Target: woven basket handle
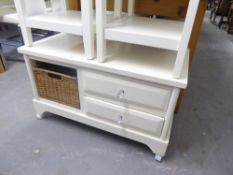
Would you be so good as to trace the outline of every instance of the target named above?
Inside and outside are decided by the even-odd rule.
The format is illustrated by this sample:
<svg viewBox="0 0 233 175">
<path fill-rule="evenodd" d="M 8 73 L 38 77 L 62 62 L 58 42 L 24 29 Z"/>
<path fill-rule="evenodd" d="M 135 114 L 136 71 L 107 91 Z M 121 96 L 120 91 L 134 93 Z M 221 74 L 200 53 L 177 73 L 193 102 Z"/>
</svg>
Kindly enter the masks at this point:
<svg viewBox="0 0 233 175">
<path fill-rule="evenodd" d="M 60 75 L 55 74 L 51 73 L 48 73 L 48 76 L 51 78 L 59 80 L 62 80 L 62 76 Z"/>
</svg>

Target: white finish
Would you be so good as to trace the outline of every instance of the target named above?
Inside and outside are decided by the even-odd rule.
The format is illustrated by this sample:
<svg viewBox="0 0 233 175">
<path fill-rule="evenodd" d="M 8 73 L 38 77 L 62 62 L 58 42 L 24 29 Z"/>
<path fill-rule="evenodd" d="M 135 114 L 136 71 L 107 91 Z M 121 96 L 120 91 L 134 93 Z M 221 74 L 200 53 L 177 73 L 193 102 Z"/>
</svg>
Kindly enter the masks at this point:
<svg viewBox="0 0 233 175">
<path fill-rule="evenodd" d="M 178 96 L 179 89 L 174 87 L 168 87 L 172 92 L 169 102 L 169 104 L 164 117 L 160 115 L 159 116 L 150 114 L 141 110 L 132 109 L 129 105 L 114 104 L 109 102 L 104 99 L 98 99 L 85 92 L 85 87 L 83 81 L 90 79 L 85 75 L 94 75 L 92 68 L 87 68 L 85 63 L 77 65 L 65 63 L 65 65 L 69 67 L 78 68 L 79 93 L 81 105 L 81 109 L 80 110 L 48 100 L 43 99 L 37 96 L 34 77 L 32 71 L 34 60 L 40 60 L 56 64 L 63 64 L 59 61 L 57 61 L 47 58 L 39 58 L 31 56 L 26 56 L 25 58 L 35 97 L 34 104 L 37 115 L 40 119 L 44 112 L 50 112 L 85 124 L 96 127 L 121 136 L 146 144 L 157 155 L 164 156 L 169 142 L 173 115 L 171 114 L 175 107 L 175 103 Z M 105 80 L 111 79 L 114 87 L 114 80 L 130 89 L 130 94 L 132 90 L 134 95 L 139 95 L 136 93 L 142 93 L 143 97 L 137 97 L 147 101 L 142 101 L 141 103 L 149 104 L 154 103 L 146 100 L 145 96 L 149 95 L 150 89 L 153 89 L 150 94 L 154 97 L 154 93 L 160 95 L 162 91 L 166 91 L 166 87 L 161 85 L 153 84 L 155 83 L 136 80 L 123 76 L 107 74 L 104 70 L 95 70 L 97 79 L 99 78 L 99 84 L 103 83 L 99 76 L 105 75 Z M 139 100 L 130 95 L 130 101 L 137 101 Z M 34 47 L 23 47 L 29 50 L 33 50 Z M 128 90 L 124 90 L 124 94 L 123 97 L 128 94 Z M 106 86 L 104 91 L 111 92 L 112 88 L 106 90 Z M 85 60 L 85 62 L 94 62 Z M 132 89 L 134 85 L 136 89 Z M 94 84 L 89 84 L 89 87 Z M 113 86 L 110 83 L 109 86 Z"/>
<path fill-rule="evenodd" d="M 115 16 L 119 18 L 114 18 L 106 24 L 106 1 L 97 0 L 97 8 L 96 15 L 98 18 L 96 27 L 101 33 L 97 38 L 98 49 L 97 49 L 98 60 L 103 63 L 107 58 L 106 51 L 106 40 L 110 40 L 129 43 L 147 46 L 177 51 L 176 59 L 176 63 L 173 67 L 173 78 L 181 78 L 182 74 L 183 67 L 187 53 L 186 53 L 192 30 L 197 11 L 198 5 L 200 0 L 190 0 L 186 17 L 184 22 L 176 20 L 158 19 L 153 19 L 142 17 L 138 17 L 132 16 L 132 6 L 134 6 L 134 2 L 131 0 L 128 1 L 128 9 L 129 15 L 124 17 L 119 14 L 121 11 L 118 5 L 122 5 L 120 1 L 115 1 Z"/>
<path fill-rule="evenodd" d="M 120 17 L 122 12 L 122 0 L 114 0 L 114 16 L 116 17 Z"/>
<path fill-rule="evenodd" d="M 23 18 L 27 15 L 26 12 L 26 7 L 22 4 L 23 2 L 23 0 L 14 0 L 16 9 L 17 11 L 20 23 L 20 26 L 24 42 L 25 45 L 28 46 L 32 46 L 33 41 L 32 38 L 32 33 L 31 28 L 27 27 L 26 25 L 25 18 Z"/>
<path fill-rule="evenodd" d="M 18 24 L 19 22 L 18 15 L 15 13 L 12 13 L 10 14 L 1 15 L 0 13 L 0 22 L 5 23 Z"/>
<path fill-rule="evenodd" d="M 128 0 L 128 16 L 133 16 L 134 15 L 135 1 L 136 0 Z"/>
<path fill-rule="evenodd" d="M 52 0 L 52 11 L 48 11 L 45 4 L 44 0 L 39 0 L 35 1 L 29 0 L 15 0 L 15 3 L 21 24 L 21 28 L 24 40 L 27 46 L 31 46 L 33 45 L 31 33 L 31 28 L 35 28 L 60 32 L 66 33 L 83 36 L 83 40 L 85 52 L 86 59 L 94 59 L 94 42 L 93 7 L 93 0 L 81 0 L 82 12 L 67 10 L 66 0 Z"/>
<path fill-rule="evenodd" d="M 0 22 L 5 23 L 9 23 L 18 24 L 19 22 L 18 15 L 17 17 L 16 10 L 14 5 L 14 1 L 13 0 L 11 1 L 0 1 Z"/>
<path fill-rule="evenodd" d="M 197 13 L 198 7 L 200 0 L 190 0 L 188 9 L 185 21 L 185 23 L 182 34 L 182 38 L 180 42 L 179 48 L 178 49 L 178 53 L 176 61 L 174 68 L 174 74 L 173 72 L 174 78 L 179 78 L 181 75 L 182 70 L 185 60 L 186 51 L 188 47 L 188 45 L 192 31 L 195 20 L 196 15 Z"/>
<path fill-rule="evenodd" d="M 159 162 L 161 162 L 162 158 L 160 155 L 155 154 L 155 160 Z"/>
<path fill-rule="evenodd" d="M 173 120 L 175 107 L 176 107 L 178 97 L 179 97 L 180 90 L 178 88 L 174 88 L 172 93 L 171 98 L 168 109 L 167 113 L 165 117 L 165 121 L 162 134 L 161 135 L 161 139 L 165 140 L 169 138 L 170 136 L 170 130 L 169 128 L 171 127 Z"/>
<path fill-rule="evenodd" d="M 67 9 L 67 4 L 66 0 L 51 0 L 52 10 L 55 12 L 62 11 L 66 11 Z"/>
<path fill-rule="evenodd" d="M 45 112 L 50 112 L 72 120 L 92 126 L 112 133 L 143 143 L 147 145 L 153 152 L 158 154 L 162 156 L 164 156 L 168 145 L 168 140 L 162 140 L 157 137 L 154 137 L 149 134 L 146 134 L 140 131 L 137 131 L 133 129 L 129 128 L 124 128 L 123 130 L 122 126 L 117 123 L 114 123 L 103 120 L 102 119 L 87 115 L 78 110 L 77 109 L 53 102 L 43 99 L 35 99 L 33 100 L 35 109 L 37 114 L 42 114 Z"/>
<path fill-rule="evenodd" d="M 85 11 L 85 13 L 82 13 L 82 23 L 86 25 L 83 25 L 83 38 L 84 42 L 85 54 L 87 59 L 93 59 L 95 55 L 94 49 L 95 51 L 94 44 L 94 34 L 93 17 L 93 1 L 91 0 L 82 0 L 81 3 L 81 7 L 82 11 Z"/>
<path fill-rule="evenodd" d="M 155 154 L 155 160 L 160 161 L 165 154 L 169 141 L 172 126 L 174 111 L 180 90 L 187 86 L 189 52 L 187 46 L 196 13 L 196 10 L 199 0 L 190 0 L 189 7 L 185 22 L 167 20 L 143 18 L 134 16 L 134 0 L 128 0 L 128 15 L 122 15 L 122 0 L 115 0 L 114 11 L 107 20 L 106 14 L 106 0 L 96 0 L 96 9 L 97 55 L 97 59 L 93 60 L 87 60 L 94 58 L 94 37 L 93 0 L 81 0 L 82 13 L 66 10 L 66 0 L 53 0 L 53 11 L 47 11 L 43 0 L 38 0 L 35 6 L 33 0 L 15 0 L 23 34 L 25 40 L 26 46 L 19 48 L 19 52 L 24 54 L 26 64 L 34 95 L 34 104 L 37 118 L 41 119 L 46 111 L 122 136 L 148 145 Z M 73 108 L 62 104 L 41 98 L 38 94 L 34 75 L 32 69 L 35 65 L 35 61 L 40 61 L 60 65 L 77 69 L 77 73 L 80 102 L 80 109 Z M 31 36 L 31 27 L 68 33 L 67 35 L 63 33 L 32 43 Z M 153 48 L 148 46 L 158 47 L 164 49 Z M 106 42 L 106 40 L 115 40 L 111 41 Z"/>
<path fill-rule="evenodd" d="M 175 50 L 177 51 L 182 35 L 182 31 L 184 23 L 181 21 L 168 20 L 160 19 L 154 19 L 142 17 L 135 17 L 137 16 L 131 17 L 126 16 L 118 19 L 113 20 L 107 24 L 107 26 L 105 29 L 105 34 L 104 38 L 108 40 L 120 41 L 129 43 L 142 45 L 149 46 L 166 49 Z"/>
<path fill-rule="evenodd" d="M 25 6 L 25 12 L 27 16 L 40 14 L 41 13 L 45 13 L 46 9 L 46 5 L 44 0 L 38 0 L 34 1 L 30 0 L 19 0 L 21 1 L 20 3 Z"/>
<path fill-rule="evenodd" d="M 39 97 L 37 89 L 36 83 L 34 79 L 34 75 L 32 69 L 34 66 L 33 62 L 27 57 L 29 56 L 24 55 L 24 58 L 26 65 L 29 77 L 31 84 L 31 85 L 33 92 L 34 98 L 38 98 Z"/>
<path fill-rule="evenodd" d="M 83 87 L 83 91 L 89 96 L 92 96 L 103 99 L 106 101 L 120 105 L 130 108 L 158 115 L 164 116 L 167 110 L 169 99 L 170 101 L 171 92 L 172 88 L 155 84 L 145 83 L 147 82 L 140 81 L 133 79 L 127 79 L 119 76 L 115 76 L 108 74 L 101 74 L 97 72 L 83 71 L 82 74 L 82 78 L 81 83 Z"/>
<path fill-rule="evenodd" d="M 39 120 L 43 119 L 44 117 L 44 115 L 42 114 L 36 114 L 36 118 Z"/>
<path fill-rule="evenodd" d="M 92 116 L 94 116 L 113 123 L 121 125 L 122 129 L 130 128 L 154 136 L 159 137 L 161 133 L 164 121 L 162 118 L 145 113 L 137 111 L 132 109 L 119 106 L 95 99 L 91 98 L 85 98 L 84 106 L 84 111 L 87 115 Z"/>
<path fill-rule="evenodd" d="M 68 33 L 78 35 L 82 35 L 82 26 L 83 26 L 81 18 L 81 13 L 76 11 L 68 10 L 70 11 L 62 12 L 58 12 L 56 13 L 52 12 L 44 13 L 32 16 L 25 18 L 26 26 L 28 27 L 54 31 Z"/>
<path fill-rule="evenodd" d="M 34 43 L 33 47 L 29 47 L 25 46 L 21 47 L 18 51 L 24 54 L 38 56 L 40 60 L 49 61 L 52 63 L 58 63 L 68 65 L 80 66 L 97 70 L 102 70 L 108 72 L 143 80 L 176 87 L 183 88 L 187 87 L 188 69 L 188 65 L 189 55 L 187 54 L 186 60 L 182 75 L 180 79 L 175 79 L 172 77 L 174 62 L 175 64 L 176 52 L 158 49 L 123 43 L 108 42 L 108 52 L 109 50 L 108 58 L 105 63 L 100 63 L 96 60 L 90 61 L 86 60 L 85 58 L 82 41 L 81 37 L 64 34 L 59 34 Z"/>
</svg>

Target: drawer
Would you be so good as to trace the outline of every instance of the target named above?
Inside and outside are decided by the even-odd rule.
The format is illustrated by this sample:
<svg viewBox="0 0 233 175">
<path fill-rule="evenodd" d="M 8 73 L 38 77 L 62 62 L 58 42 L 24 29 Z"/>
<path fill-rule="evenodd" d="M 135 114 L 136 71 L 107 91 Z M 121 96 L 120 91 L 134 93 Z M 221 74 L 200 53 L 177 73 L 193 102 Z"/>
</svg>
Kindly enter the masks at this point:
<svg viewBox="0 0 233 175">
<path fill-rule="evenodd" d="M 150 133 L 155 136 L 160 136 L 162 131 L 162 128 L 164 123 L 164 119 L 153 115 L 126 108 L 105 102 L 95 99 L 87 97 L 84 100 L 84 111 L 88 116 L 92 116 L 100 118 L 116 124 L 120 126 L 122 126 L 122 128 L 131 128 L 135 130 L 138 130 L 143 132 Z"/>
<path fill-rule="evenodd" d="M 143 81 L 138 81 L 134 79 L 129 79 L 122 77 L 109 74 L 102 74 L 91 72 L 83 72 L 83 77 L 82 84 L 84 92 L 87 96 L 91 95 L 95 97 L 99 98 L 104 101 L 106 101 L 127 107 L 142 111 L 156 115 L 164 115 L 167 110 L 171 94 L 171 89 L 170 87 L 147 83 Z"/>
</svg>

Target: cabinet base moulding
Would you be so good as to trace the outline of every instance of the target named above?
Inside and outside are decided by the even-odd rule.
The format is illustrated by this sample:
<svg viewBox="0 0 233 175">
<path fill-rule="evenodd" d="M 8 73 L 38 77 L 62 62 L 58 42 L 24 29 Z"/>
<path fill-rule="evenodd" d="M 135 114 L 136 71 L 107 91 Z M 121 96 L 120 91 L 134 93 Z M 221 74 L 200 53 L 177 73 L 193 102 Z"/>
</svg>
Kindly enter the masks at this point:
<svg viewBox="0 0 233 175">
<path fill-rule="evenodd" d="M 66 105 L 58 104 L 58 103 L 43 99 L 35 99 L 33 100 L 35 111 L 36 109 L 36 117 L 40 119 L 42 119 L 43 114 L 47 112 L 61 116 L 65 118 L 85 124 L 117 135 L 136 141 L 142 143 L 146 145 L 150 148 L 152 152 L 158 156 L 162 157 L 165 155 L 169 141 L 165 141 L 161 140 L 158 138 L 127 128 L 125 128 L 116 124 L 102 120 L 97 118 L 91 117 L 83 113 L 76 109 L 71 107 L 67 107 Z M 169 134 L 170 136 L 170 131 Z"/>
</svg>

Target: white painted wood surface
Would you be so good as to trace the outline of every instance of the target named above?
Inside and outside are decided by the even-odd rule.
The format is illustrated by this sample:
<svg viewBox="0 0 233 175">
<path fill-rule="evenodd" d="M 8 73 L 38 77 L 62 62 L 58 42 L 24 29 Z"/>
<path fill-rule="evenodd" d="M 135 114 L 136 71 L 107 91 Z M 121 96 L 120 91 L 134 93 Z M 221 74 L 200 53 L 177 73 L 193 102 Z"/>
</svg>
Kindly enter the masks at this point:
<svg viewBox="0 0 233 175">
<path fill-rule="evenodd" d="M 97 59 L 99 62 L 103 62 L 106 55 L 106 40 L 104 38 L 104 28 L 106 25 L 106 17 L 105 13 L 103 13 L 104 10 L 105 12 L 107 7 L 106 4 L 106 0 L 96 0 L 96 27 L 97 45 Z"/>
<path fill-rule="evenodd" d="M 115 0 L 114 11 L 111 13 L 107 12 L 106 5 L 107 0 L 96 0 L 96 23 L 93 15 L 93 0 L 81 0 L 81 6 L 82 12 L 71 11 L 66 9 L 66 0 L 56 0 L 61 8 L 57 7 L 47 11 L 42 0 L 36 2 L 38 6 L 33 6 L 34 1 L 28 0 L 15 0 L 21 27 L 26 46 L 19 48 L 19 52 L 24 54 L 26 64 L 34 95 L 34 104 L 37 118 L 42 118 L 44 112 L 49 112 L 122 136 L 148 145 L 156 156 L 157 160 L 164 156 L 168 145 L 172 126 L 174 111 L 178 96 L 181 88 L 186 88 L 188 80 L 188 72 L 189 50 L 187 46 L 196 13 L 196 11 L 199 0 L 190 0 L 188 12 L 185 21 L 177 21 L 158 19 L 152 19 L 134 16 L 134 0 L 128 0 L 128 14 L 122 14 L 122 0 Z M 76 109 L 62 104 L 41 98 L 38 94 L 34 75 L 32 69 L 36 61 L 40 61 L 77 69 L 77 73 L 80 101 L 80 109 Z M 64 32 L 33 43 L 31 37 L 31 27 L 62 32 Z M 97 54 L 95 55 L 94 47 L 95 35 L 95 29 L 94 22 L 96 25 Z M 24 3 L 28 3 L 25 7 Z"/>
<path fill-rule="evenodd" d="M 123 18 L 121 14 L 122 10 L 122 1 L 115 0 L 115 4 L 114 13 L 116 18 L 106 24 L 105 20 L 106 16 L 106 0 L 103 1 L 99 0 L 97 3 L 97 8 L 96 15 L 101 22 L 97 24 L 97 30 L 103 32 L 97 38 L 97 42 L 99 45 L 97 51 L 101 53 L 97 53 L 100 62 L 104 62 L 107 58 L 106 53 L 106 40 L 110 40 L 153 47 L 165 49 L 173 50 L 177 51 L 176 62 L 173 69 L 173 78 L 180 78 L 182 73 L 183 67 L 186 57 L 186 52 L 188 48 L 188 43 L 190 39 L 191 34 L 194 22 L 197 12 L 198 5 L 200 0 L 190 0 L 186 17 L 184 22 L 176 20 L 160 19 L 151 19 L 143 17 L 138 17 L 132 16 L 133 7 L 134 3 L 132 0 L 128 0 L 128 9 L 129 15 Z"/>
<path fill-rule="evenodd" d="M 16 9 L 17 11 L 20 23 L 20 26 L 24 42 L 25 45 L 28 46 L 32 46 L 33 41 L 32 38 L 32 33 L 31 28 L 27 27 L 26 25 L 25 16 L 27 15 L 25 9 L 26 11 L 26 7 L 23 4 L 22 6 L 23 0 L 14 0 Z"/>
<path fill-rule="evenodd" d="M 82 35 L 82 30 L 83 25 L 81 17 L 81 13 L 76 11 L 73 11 L 69 10 L 71 11 L 62 12 L 58 12 L 56 13 L 52 12 L 44 13 L 32 16 L 27 17 L 25 18 L 26 24 L 27 27 L 36 28 L 47 30 L 55 31 L 57 32 L 61 32 L 79 35 Z"/>
<path fill-rule="evenodd" d="M 44 112 L 50 112 L 75 121 L 82 123 L 113 133 L 124 137 L 130 139 L 146 144 L 151 150 L 154 153 L 164 156 L 169 142 L 168 140 L 161 140 L 160 138 L 151 136 L 150 134 L 147 134 L 143 132 L 137 131 L 133 129 L 129 128 L 124 128 L 120 125 L 116 123 L 114 124 L 110 122 L 105 121 L 99 118 L 93 117 L 85 114 L 79 110 L 54 102 L 39 98 L 40 99 L 35 99 L 33 100 L 35 109 L 37 113 L 40 117 Z"/>
<path fill-rule="evenodd" d="M 95 71 L 82 71 L 82 79 L 80 80 L 84 94 L 85 95 L 90 96 L 101 99 L 110 103 L 114 103 L 118 105 L 127 106 L 127 107 L 156 115 L 163 117 L 167 110 L 170 99 L 172 88 L 166 86 L 162 86 L 157 84 L 140 81 L 136 79 L 128 79 L 124 77 L 104 73 L 100 73 Z"/>
<path fill-rule="evenodd" d="M 100 63 L 95 59 L 90 61 L 86 60 L 85 56 L 81 37 L 65 34 L 59 34 L 34 43 L 32 48 L 26 46 L 19 48 L 19 52 L 24 54 L 31 55 L 38 57 L 42 60 L 46 60 L 53 63 L 57 63 L 69 65 L 80 66 L 97 70 L 101 70 L 106 72 L 113 73 L 124 76 L 128 76 L 134 78 L 166 85 L 173 86 L 181 88 L 186 88 L 188 79 L 188 66 L 189 54 L 187 54 L 186 60 L 182 75 L 180 79 L 176 79 L 172 77 L 174 62 L 175 64 L 176 54 L 174 51 L 170 51 L 135 45 L 125 43 L 109 42 L 108 45 L 108 58 L 105 63 Z"/>
<path fill-rule="evenodd" d="M 128 11 L 128 16 L 133 16 L 134 14 L 135 4 L 135 0 L 128 0 L 128 6 L 127 13 Z"/>
<path fill-rule="evenodd" d="M 85 51 L 85 55 L 87 59 L 93 59 L 95 56 L 95 52 L 94 43 L 95 41 L 94 36 L 94 32 L 93 7 L 93 1 L 91 0 L 81 0 L 81 10 L 86 13 L 82 13 L 82 24 L 84 24 L 82 30 L 83 39 Z"/>
<path fill-rule="evenodd" d="M 122 8 L 123 0 L 114 0 L 114 16 L 116 17 L 120 17 L 122 12 Z"/>
<path fill-rule="evenodd" d="M 83 41 L 85 52 L 86 59 L 93 59 L 95 55 L 94 46 L 94 32 L 95 30 L 93 16 L 93 0 L 81 0 L 82 12 L 77 11 L 67 10 L 66 0 L 55 0 L 51 1 L 52 5 L 52 10 L 48 11 L 44 0 L 39 0 L 35 1 L 29 0 L 15 0 L 16 7 L 19 17 L 21 25 L 21 28 L 25 43 L 29 46 L 33 46 L 32 38 L 31 33 L 31 28 L 36 28 L 46 30 L 54 31 L 83 36 Z"/>
<path fill-rule="evenodd" d="M 175 65 L 173 74 L 174 78 L 180 78 L 182 70 L 185 60 L 186 51 L 188 47 L 189 42 L 193 27 L 195 21 L 196 13 L 197 15 L 198 6 L 200 2 L 200 0 L 190 0 L 188 9 L 186 17 L 185 22 L 182 33 L 182 36 L 178 50 L 178 52 Z"/>
<path fill-rule="evenodd" d="M 174 50 L 178 50 L 179 45 L 182 35 L 182 31 L 184 23 L 181 21 L 168 20 L 160 19 L 153 19 L 141 17 L 126 17 L 128 16 L 116 19 L 108 23 L 105 29 L 105 34 L 104 38 L 107 40 L 111 40 L 124 42 L 129 43 L 155 47 L 160 48 Z"/>
<path fill-rule="evenodd" d="M 126 75 L 122 76 L 109 74 L 103 69 L 96 70 L 96 79 L 92 78 L 91 79 L 86 75 L 94 73 L 89 69 L 95 69 L 90 67 L 86 67 L 87 62 L 94 62 L 92 61 L 86 61 L 81 64 L 76 65 L 69 63 L 64 63 L 50 59 L 46 55 L 44 58 L 40 58 L 33 56 L 26 56 L 26 62 L 35 96 L 34 103 L 38 118 L 42 118 L 44 112 L 49 112 L 96 127 L 143 143 L 150 147 L 151 150 L 157 155 L 164 156 L 169 142 L 169 136 L 171 129 L 174 110 L 178 95 L 179 89 L 175 87 L 164 87 L 161 85 L 153 84 L 153 82 L 148 82 L 142 83 L 145 79 L 139 81 L 131 78 Z M 32 71 L 33 61 L 38 60 L 55 64 L 61 64 L 70 67 L 77 68 L 78 74 L 78 81 L 80 82 L 79 91 L 81 106 L 80 110 L 48 100 L 38 97 L 37 93 L 35 80 Z M 135 103 L 142 107 L 142 110 L 136 110 L 140 108 L 133 109 L 130 105 L 111 103 L 103 98 L 96 98 L 91 96 L 92 91 L 93 91 L 100 96 L 109 96 L 108 98 L 114 98 L 113 94 L 119 102 L 122 100 L 131 103 Z M 148 106 L 161 108 L 165 110 L 164 116 L 162 115 L 154 115 L 145 110 Z M 103 92 L 97 87 L 97 83 L 106 86 Z M 31 50 L 35 47 L 25 47 L 20 50 Z M 125 92 L 123 95 L 118 93 L 121 89 Z M 164 106 L 167 100 L 169 101 L 167 107 L 164 109 Z M 25 54 L 28 55 L 37 55 L 35 54 Z M 82 83 L 87 81 L 86 85 Z M 98 78 L 100 82 L 96 82 Z M 90 87 L 94 85 L 94 89 Z M 169 89 L 172 93 L 168 93 Z M 96 64 L 102 64 L 97 62 Z M 106 75 L 104 76 L 99 76 L 100 75 Z"/>
<path fill-rule="evenodd" d="M 121 128 L 130 128 L 139 131 L 145 132 L 150 135 L 155 136 L 160 136 L 162 131 L 164 120 L 164 119 L 145 113 L 137 111 L 132 109 L 119 106 L 109 103 L 95 99 L 87 97 L 86 99 L 85 97 L 84 108 L 84 112 L 88 115 L 92 116 L 97 117 L 115 124 L 116 124 L 123 127 Z"/>
</svg>

